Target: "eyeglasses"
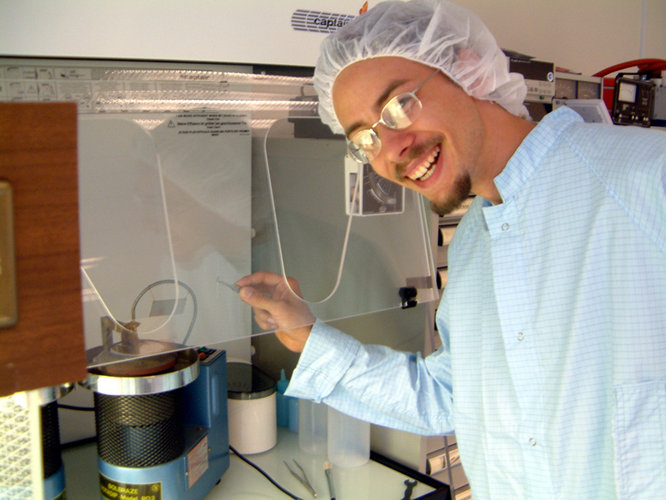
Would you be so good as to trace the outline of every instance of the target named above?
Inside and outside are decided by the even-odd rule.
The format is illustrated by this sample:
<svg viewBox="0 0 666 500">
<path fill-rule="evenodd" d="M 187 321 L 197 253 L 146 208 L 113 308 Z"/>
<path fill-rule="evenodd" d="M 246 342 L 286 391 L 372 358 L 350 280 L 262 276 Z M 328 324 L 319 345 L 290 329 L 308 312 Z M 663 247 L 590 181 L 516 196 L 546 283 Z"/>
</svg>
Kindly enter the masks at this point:
<svg viewBox="0 0 666 500">
<path fill-rule="evenodd" d="M 378 156 L 382 146 L 381 140 L 374 129 L 380 124 L 394 130 L 402 130 L 412 125 L 419 115 L 422 109 L 422 104 L 416 93 L 436 74 L 441 70 L 437 69 L 416 87 L 413 91 L 401 93 L 390 99 L 383 107 L 380 113 L 380 119 L 369 128 L 357 131 L 347 140 L 347 147 L 349 156 L 356 161 L 363 164 L 369 163 Z"/>
</svg>

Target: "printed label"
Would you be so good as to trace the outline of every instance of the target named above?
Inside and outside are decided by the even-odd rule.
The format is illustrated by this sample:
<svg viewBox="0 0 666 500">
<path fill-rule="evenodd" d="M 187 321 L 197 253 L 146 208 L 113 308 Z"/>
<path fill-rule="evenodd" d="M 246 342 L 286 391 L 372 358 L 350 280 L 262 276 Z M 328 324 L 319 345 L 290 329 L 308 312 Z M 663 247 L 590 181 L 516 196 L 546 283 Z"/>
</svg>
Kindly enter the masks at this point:
<svg viewBox="0 0 666 500">
<path fill-rule="evenodd" d="M 293 29 L 297 31 L 306 31 L 322 33 L 331 33 L 348 23 L 357 16 L 351 15 L 302 9 L 298 9 L 292 13 L 291 24 Z"/>
<path fill-rule="evenodd" d="M 206 434 L 192 449 L 187 455 L 188 486 L 190 489 L 209 468 L 208 453 L 208 437 Z"/>
<path fill-rule="evenodd" d="M 248 123 L 244 120 L 244 116 L 230 114 L 203 112 L 188 112 L 179 114 L 169 121 L 168 128 L 173 129 L 179 135 L 185 135 L 202 134 L 214 137 L 227 134 L 250 135 L 251 131 Z"/>
<path fill-rule="evenodd" d="M 144 484 L 132 484 L 115 481 L 110 479 L 99 473 L 100 491 L 103 499 L 108 500 L 162 500 L 162 486 L 161 482 Z"/>
</svg>

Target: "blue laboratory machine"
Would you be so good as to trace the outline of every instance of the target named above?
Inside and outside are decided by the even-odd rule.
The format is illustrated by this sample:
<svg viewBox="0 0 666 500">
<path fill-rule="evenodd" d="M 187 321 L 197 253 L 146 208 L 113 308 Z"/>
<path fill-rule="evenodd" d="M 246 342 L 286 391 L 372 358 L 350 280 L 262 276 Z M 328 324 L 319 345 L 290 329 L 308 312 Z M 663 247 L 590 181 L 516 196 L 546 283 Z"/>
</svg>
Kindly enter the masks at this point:
<svg viewBox="0 0 666 500">
<path fill-rule="evenodd" d="M 215 485 L 229 466 L 229 445 L 227 423 L 226 351 L 203 348 L 189 348 L 90 369 L 88 383 L 94 392 L 97 439 L 100 499 L 105 500 L 125 499 L 130 500 L 201 500 Z"/>
</svg>

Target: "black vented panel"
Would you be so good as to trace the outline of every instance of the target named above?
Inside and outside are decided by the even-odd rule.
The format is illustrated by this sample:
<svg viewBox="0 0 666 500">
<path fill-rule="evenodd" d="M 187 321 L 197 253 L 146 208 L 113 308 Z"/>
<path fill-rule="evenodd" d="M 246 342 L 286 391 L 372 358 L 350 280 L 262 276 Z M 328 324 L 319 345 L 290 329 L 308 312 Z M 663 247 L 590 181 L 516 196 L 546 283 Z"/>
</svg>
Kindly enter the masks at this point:
<svg viewBox="0 0 666 500">
<path fill-rule="evenodd" d="M 59 423 L 57 402 L 55 401 L 41 407 L 42 429 L 43 470 L 43 476 L 46 480 L 58 471 L 62 465 L 60 440 L 59 433 Z"/>
<path fill-rule="evenodd" d="M 134 396 L 112 396 L 95 393 L 95 408 L 98 443 L 98 453 L 101 459 L 110 464 L 125 467 L 148 467 L 162 464 L 177 458 L 185 449 L 182 404 L 182 389 L 157 394 Z"/>
</svg>

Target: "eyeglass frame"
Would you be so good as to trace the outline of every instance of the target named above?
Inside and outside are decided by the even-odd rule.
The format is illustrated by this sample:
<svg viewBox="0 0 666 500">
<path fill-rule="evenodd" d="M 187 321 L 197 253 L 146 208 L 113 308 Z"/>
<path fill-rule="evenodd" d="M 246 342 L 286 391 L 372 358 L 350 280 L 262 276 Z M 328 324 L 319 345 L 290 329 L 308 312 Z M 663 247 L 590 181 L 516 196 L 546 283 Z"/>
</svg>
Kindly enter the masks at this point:
<svg viewBox="0 0 666 500">
<path fill-rule="evenodd" d="M 379 120 L 375 122 L 372 126 L 356 131 L 351 137 L 347 138 L 347 156 L 359 163 L 367 164 L 371 161 L 364 152 L 366 160 L 359 158 L 351 149 L 352 145 L 357 147 L 359 151 L 364 151 L 363 147 L 358 147 L 353 142 L 351 138 L 362 132 L 368 131 L 378 144 L 377 154 L 381 151 L 382 145 L 381 139 L 375 129 L 380 123 L 392 130 L 403 130 L 412 125 L 414 121 L 410 119 L 410 123 L 404 127 L 392 127 L 383 120 L 382 116 L 386 108 L 393 102 L 402 96 L 409 95 L 414 97 L 420 106 L 419 115 L 422 109 L 422 103 L 420 99 L 416 94 L 430 79 L 440 72 L 440 69 L 437 69 L 420 83 L 411 92 L 402 92 L 397 94 L 387 101 L 381 109 L 379 115 Z"/>
</svg>

